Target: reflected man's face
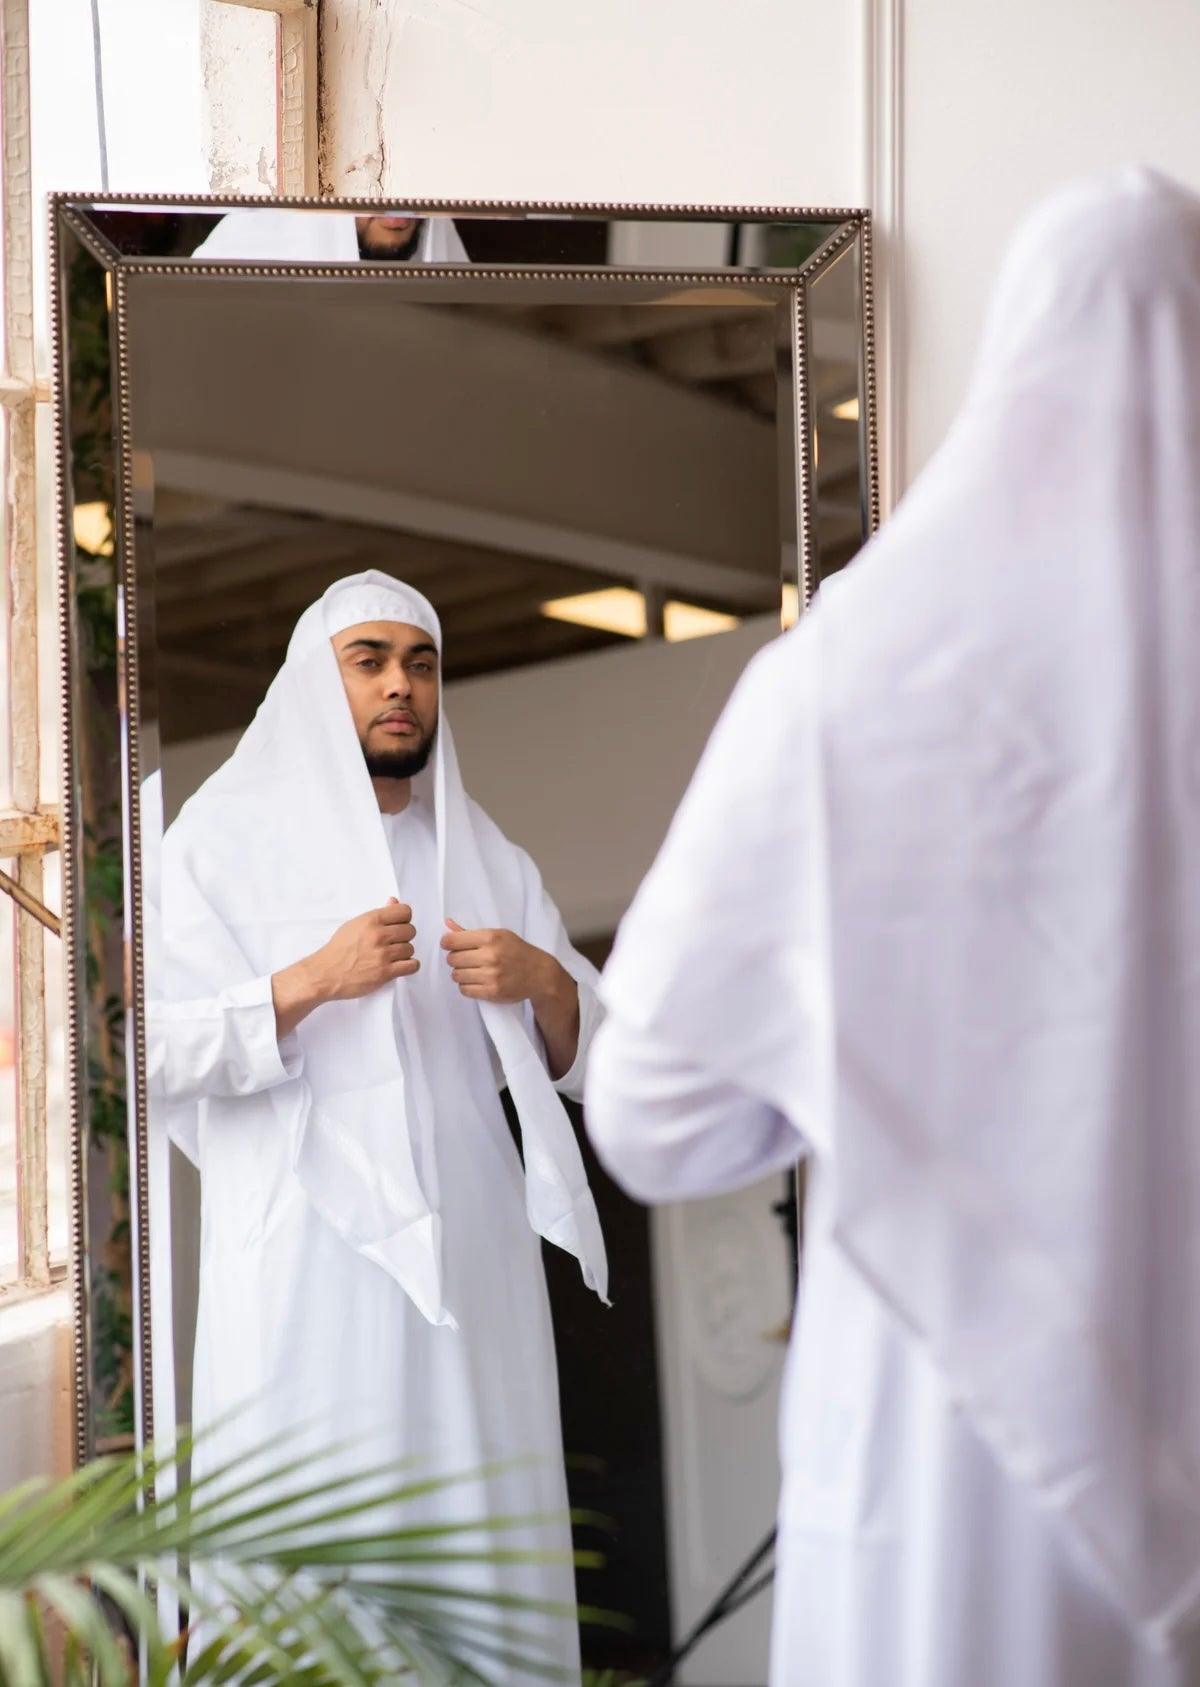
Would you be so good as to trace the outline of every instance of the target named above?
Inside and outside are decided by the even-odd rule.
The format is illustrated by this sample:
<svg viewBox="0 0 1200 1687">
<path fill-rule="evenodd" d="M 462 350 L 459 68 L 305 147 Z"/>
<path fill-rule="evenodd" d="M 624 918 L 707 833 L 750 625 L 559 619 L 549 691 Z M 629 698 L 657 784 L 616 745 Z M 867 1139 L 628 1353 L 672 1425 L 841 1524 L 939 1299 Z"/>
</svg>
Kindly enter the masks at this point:
<svg viewBox="0 0 1200 1687">
<path fill-rule="evenodd" d="M 366 258 L 399 260 L 415 256 L 420 236 L 423 219 L 406 216 L 375 215 L 355 218 L 360 252 Z"/>
<path fill-rule="evenodd" d="M 435 740 L 439 707 L 439 669 L 437 648 L 429 632 L 414 626 L 389 621 L 357 624 L 336 635 L 332 641 L 355 726 L 372 777 L 410 778 L 426 765 Z"/>
</svg>

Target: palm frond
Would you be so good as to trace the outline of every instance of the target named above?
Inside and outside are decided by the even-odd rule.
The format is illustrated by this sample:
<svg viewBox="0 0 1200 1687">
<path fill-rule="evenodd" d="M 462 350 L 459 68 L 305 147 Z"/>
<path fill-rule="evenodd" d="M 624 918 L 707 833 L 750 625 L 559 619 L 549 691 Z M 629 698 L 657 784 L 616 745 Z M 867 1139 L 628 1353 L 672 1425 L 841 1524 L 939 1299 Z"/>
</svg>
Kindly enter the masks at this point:
<svg viewBox="0 0 1200 1687">
<path fill-rule="evenodd" d="M 423 1472 L 410 1461 L 344 1475 L 280 1438 L 230 1459 L 192 1483 L 177 1480 L 193 1444 L 97 1460 L 61 1482 L 30 1482 L 0 1497 L 0 1687 L 48 1687 L 49 1681 L 127 1687 L 137 1680 L 140 1648 L 149 1687 L 204 1687 L 225 1681 L 246 1687 L 373 1687 L 402 1683 L 449 1687 L 487 1687 L 494 1670 L 518 1670 L 529 1681 L 556 1679 L 552 1624 L 578 1621 L 573 1605 L 461 1585 L 471 1566 L 541 1564 L 565 1557 L 528 1542 L 560 1517 L 545 1515 L 423 1519 L 422 1502 L 512 1463 L 451 1475 Z M 187 1611 L 191 1633 L 178 1636 L 161 1616 L 150 1586 L 156 1583 Z M 58 1628 L 59 1670 L 51 1677 L 49 1634 Z M 583 1553 L 574 1561 L 598 1564 L 596 1553 Z"/>
</svg>

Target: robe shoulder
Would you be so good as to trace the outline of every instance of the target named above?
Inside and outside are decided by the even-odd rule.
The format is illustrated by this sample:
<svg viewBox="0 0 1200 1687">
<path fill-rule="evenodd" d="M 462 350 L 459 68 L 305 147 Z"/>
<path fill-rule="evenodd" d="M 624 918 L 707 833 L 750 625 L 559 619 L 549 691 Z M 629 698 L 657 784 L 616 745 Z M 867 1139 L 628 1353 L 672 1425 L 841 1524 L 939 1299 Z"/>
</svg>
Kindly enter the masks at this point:
<svg viewBox="0 0 1200 1687">
<path fill-rule="evenodd" d="M 267 797 L 221 787 L 212 788 L 202 787 L 183 807 L 164 834 L 164 845 L 181 858 L 196 860 L 209 857 L 225 862 L 237 858 L 244 859 L 249 840 L 262 838 L 276 820 Z"/>
<path fill-rule="evenodd" d="M 246 781 L 231 776 L 227 762 L 186 801 L 163 835 L 163 869 L 168 873 L 185 872 L 201 890 L 212 893 L 234 880 L 241 884 L 252 883 L 258 875 L 274 871 L 274 851 L 268 846 L 278 832 L 279 820 L 268 794 Z"/>
</svg>

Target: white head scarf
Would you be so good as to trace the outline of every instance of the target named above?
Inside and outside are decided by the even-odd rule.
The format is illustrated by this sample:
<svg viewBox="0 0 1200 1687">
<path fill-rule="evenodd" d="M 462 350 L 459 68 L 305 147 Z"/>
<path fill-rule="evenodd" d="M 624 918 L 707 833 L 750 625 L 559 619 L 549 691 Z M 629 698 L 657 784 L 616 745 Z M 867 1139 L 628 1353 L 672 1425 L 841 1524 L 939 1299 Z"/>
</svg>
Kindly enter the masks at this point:
<svg viewBox="0 0 1200 1687">
<path fill-rule="evenodd" d="M 1011 1474 L 1051 1508 L 1149 1641 L 1167 1644 L 1200 1610 L 1200 295 L 1200 201 L 1144 171 L 1128 170 L 1056 196 L 1018 234 L 1000 278 L 972 391 L 949 439 L 883 532 L 773 656 L 813 668 L 816 802 L 806 820 L 822 862 L 819 900 L 829 966 L 813 1025 L 829 1029 L 828 1116 L 811 1131 L 833 1178 L 837 1241 L 924 1347 L 971 1421 Z M 748 918 L 744 901 L 697 910 L 660 889 L 674 916 L 669 926 L 634 908 L 604 995 L 634 1023 L 662 1019 L 685 1049 L 713 1048 L 724 1075 L 753 1082 L 755 1051 L 723 1044 L 707 955 L 723 953 L 725 922 Z M 789 948 L 762 907 L 762 969 L 768 980 Z M 679 848 L 670 859 L 676 886 L 689 875 Z M 795 1045 L 811 1042 L 814 1026 L 796 1025 Z"/>
<path fill-rule="evenodd" d="M 1056 1509 L 1134 1620 L 1160 1642 L 1195 1616 L 1200 1597 L 1200 572 L 1200 202 L 1156 177 L 1131 169 L 1056 197 L 1019 233 L 1001 273 L 970 398 L 947 443 L 866 563 L 818 623 L 837 1074 L 835 1157 L 840 1242 L 925 1343 L 977 1426 L 1010 1470 Z"/>
<path fill-rule="evenodd" d="M 318 945 L 331 926 L 399 895 L 392 858 L 330 639 L 347 627 L 374 620 L 418 626 L 441 648 L 439 617 L 421 594 L 381 573 L 370 571 L 337 582 L 298 620 L 283 667 L 232 756 L 184 806 L 162 845 L 168 931 L 165 964 L 175 999 L 214 993 L 255 975 L 261 953 L 286 948 L 297 959 Z M 304 1065 L 299 1102 L 292 1083 L 268 1092 L 293 1131 L 292 1166 L 311 1202 L 348 1243 L 392 1274 L 430 1321 L 454 1323 L 442 1293 L 433 1103 L 427 1087 L 403 981 L 355 1001 L 327 1003 L 302 1026 Z M 604 1296 L 608 1275 L 600 1226 L 574 1130 L 516 1005 L 479 1004 L 520 1119 L 525 1157 L 527 1211 L 534 1231 L 578 1257 L 586 1283 Z M 473 929 L 503 925 L 480 843 L 480 826 L 489 824 L 463 790 L 450 724 L 443 708 L 432 763 L 413 784 L 434 802 L 442 908 Z"/>
<path fill-rule="evenodd" d="M 367 214 L 266 206 L 228 211 L 192 255 L 198 258 L 309 262 L 354 263 L 361 261 L 356 228 L 356 215 Z M 466 266 L 471 262 L 450 216 L 431 216 L 424 219 L 414 260 L 418 264 Z M 388 207 L 388 214 L 401 215 L 405 212 Z"/>
</svg>

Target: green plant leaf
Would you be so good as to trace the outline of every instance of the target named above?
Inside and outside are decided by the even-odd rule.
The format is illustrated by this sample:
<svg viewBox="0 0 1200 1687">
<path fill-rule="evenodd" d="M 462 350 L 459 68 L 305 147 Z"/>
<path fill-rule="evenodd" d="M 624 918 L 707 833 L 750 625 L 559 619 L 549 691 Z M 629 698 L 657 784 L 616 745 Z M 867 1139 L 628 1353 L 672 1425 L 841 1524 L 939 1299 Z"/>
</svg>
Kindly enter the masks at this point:
<svg viewBox="0 0 1200 1687">
<path fill-rule="evenodd" d="M 37 1625 L 37 1610 L 28 1599 L 19 1594 L 6 1591 L 0 1594 L 0 1677 L 8 1687 L 42 1687 L 42 1652 L 32 1625 Z"/>
<path fill-rule="evenodd" d="M 132 1662 L 122 1648 L 95 1598 L 77 1583 L 64 1576 L 42 1575 L 33 1583 L 33 1592 L 55 1610 L 84 1655 L 94 1664 L 101 1687 L 127 1687 L 133 1674 Z"/>
<path fill-rule="evenodd" d="M 512 1531 L 536 1531 L 562 1519 L 547 1513 L 429 1520 L 419 1516 L 424 1501 L 482 1474 L 429 1475 L 411 1462 L 368 1469 L 349 1479 L 319 1456 L 298 1453 L 283 1434 L 268 1445 L 239 1455 L 194 1484 L 175 1481 L 194 1444 L 185 1436 L 175 1448 L 109 1456 L 56 1483 L 32 1482 L 0 1498 L 0 1679 L 9 1687 L 49 1687 L 42 1616 L 51 1611 L 65 1630 L 59 1682 L 123 1687 L 137 1679 L 134 1646 L 119 1631 L 121 1623 L 144 1644 L 149 1687 L 204 1687 L 226 1680 L 240 1687 L 427 1687 L 487 1687 L 495 1670 L 517 1671 L 528 1682 L 558 1679 L 551 1625 L 579 1620 L 573 1604 L 455 1584 L 464 1567 L 565 1562 L 569 1554 L 511 1542 Z M 187 1667 L 180 1668 L 183 1645 L 147 1588 L 154 1581 L 180 1599 L 194 1627 Z M 602 1563 L 597 1554 L 578 1553 L 578 1563 Z M 190 1577 L 180 1573 L 178 1555 L 188 1558 Z M 395 1521 L 406 1506 L 413 1509 L 412 1521 Z M 514 1460 L 484 1470 L 511 1470 Z"/>
</svg>

